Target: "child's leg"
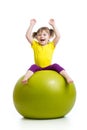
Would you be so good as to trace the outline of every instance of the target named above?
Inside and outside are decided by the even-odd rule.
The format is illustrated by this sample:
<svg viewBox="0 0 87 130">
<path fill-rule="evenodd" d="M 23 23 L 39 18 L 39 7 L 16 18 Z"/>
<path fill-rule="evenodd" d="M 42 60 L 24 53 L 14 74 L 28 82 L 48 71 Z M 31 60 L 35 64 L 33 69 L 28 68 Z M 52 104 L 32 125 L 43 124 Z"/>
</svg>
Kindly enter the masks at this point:
<svg viewBox="0 0 87 130">
<path fill-rule="evenodd" d="M 34 64 L 28 69 L 28 70 L 25 75 L 22 81 L 23 83 L 27 83 L 28 79 L 37 71 L 41 70 L 42 69 L 38 66 Z"/>
<path fill-rule="evenodd" d="M 69 76 L 65 70 L 61 70 L 63 71 L 60 71 L 60 74 L 66 79 L 67 83 L 69 83 L 73 82 L 73 81 L 70 76 Z"/>
<path fill-rule="evenodd" d="M 54 69 L 59 73 L 66 79 L 67 83 L 70 83 L 74 81 L 71 79 L 71 78 L 64 69 L 64 67 L 63 69 L 60 65 L 56 64 L 53 64 Z"/>
<path fill-rule="evenodd" d="M 28 79 L 32 76 L 34 72 L 30 70 L 28 70 L 25 75 L 22 81 L 24 84 L 27 83 Z"/>
<path fill-rule="evenodd" d="M 56 64 L 53 64 L 45 68 L 47 71 L 47 69 L 50 70 L 54 70 L 59 73 L 66 79 L 67 83 L 73 82 L 73 81 L 69 76 L 64 69 L 65 68 L 63 68 L 59 65 L 55 63 Z"/>
</svg>

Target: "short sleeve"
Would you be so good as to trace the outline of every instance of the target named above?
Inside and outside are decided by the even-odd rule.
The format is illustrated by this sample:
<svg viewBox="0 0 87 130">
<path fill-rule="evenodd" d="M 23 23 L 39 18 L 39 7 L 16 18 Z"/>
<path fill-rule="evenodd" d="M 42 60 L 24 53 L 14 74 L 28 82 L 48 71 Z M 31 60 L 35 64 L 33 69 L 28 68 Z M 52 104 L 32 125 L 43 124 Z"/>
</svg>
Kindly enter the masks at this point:
<svg viewBox="0 0 87 130">
<path fill-rule="evenodd" d="M 36 48 L 35 47 L 37 43 L 37 41 L 33 40 L 31 46 L 32 48 Z"/>
<path fill-rule="evenodd" d="M 55 47 L 54 42 L 50 42 L 50 46 L 52 47 L 53 50 Z"/>
</svg>

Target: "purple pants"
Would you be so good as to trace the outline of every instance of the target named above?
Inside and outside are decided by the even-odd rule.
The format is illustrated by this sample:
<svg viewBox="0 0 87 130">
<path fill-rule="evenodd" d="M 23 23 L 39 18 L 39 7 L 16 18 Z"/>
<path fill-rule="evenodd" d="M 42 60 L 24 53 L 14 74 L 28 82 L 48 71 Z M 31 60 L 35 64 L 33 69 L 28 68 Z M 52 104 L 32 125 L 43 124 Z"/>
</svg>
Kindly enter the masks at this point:
<svg viewBox="0 0 87 130">
<path fill-rule="evenodd" d="M 55 63 L 56 64 L 53 64 L 43 68 L 40 67 L 35 64 L 34 64 L 27 70 L 31 70 L 33 72 L 44 70 L 53 70 L 59 73 L 63 70 L 65 69 L 63 68 L 59 65 Z"/>
</svg>

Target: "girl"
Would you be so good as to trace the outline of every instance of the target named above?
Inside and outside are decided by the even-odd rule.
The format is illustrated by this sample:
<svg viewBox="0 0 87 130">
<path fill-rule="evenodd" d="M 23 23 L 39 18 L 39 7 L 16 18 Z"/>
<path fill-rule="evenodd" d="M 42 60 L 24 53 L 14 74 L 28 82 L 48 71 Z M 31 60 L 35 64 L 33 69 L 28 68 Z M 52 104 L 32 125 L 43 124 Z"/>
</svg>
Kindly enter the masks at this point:
<svg viewBox="0 0 87 130">
<path fill-rule="evenodd" d="M 30 25 L 26 33 L 26 37 L 29 42 L 30 43 L 32 48 L 34 52 L 34 54 L 35 64 L 34 64 L 29 68 L 24 77 L 22 81 L 24 84 L 27 83 L 28 79 L 37 71 L 46 70 L 53 70 L 59 73 L 66 79 L 67 83 L 70 83 L 74 81 L 69 77 L 69 76 L 65 70 L 59 65 L 55 63 L 56 64 L 51 64 L 52 58 L 53 53 L 56 46 L 60 38 L 60 34 L 56 27 L 54 19 L 50 19 L 49 22 L 49 23 L 52 27 L 54 29 L 50 29 L 47 27 L 42 27 L 32 34 L 32 31 L 34 26 L 36 22 L 35 18 L 30 20 Z M 50 39 L 53 38 L 53 39 L 51 42 Z"/>
</svg>

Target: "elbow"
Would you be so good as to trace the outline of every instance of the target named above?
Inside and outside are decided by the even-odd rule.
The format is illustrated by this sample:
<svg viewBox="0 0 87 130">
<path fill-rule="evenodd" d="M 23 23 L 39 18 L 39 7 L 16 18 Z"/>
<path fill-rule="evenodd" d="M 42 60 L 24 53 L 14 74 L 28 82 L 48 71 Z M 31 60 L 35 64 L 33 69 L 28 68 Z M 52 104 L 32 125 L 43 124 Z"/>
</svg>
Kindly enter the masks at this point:
<svg viewBox="0 0 87 130">
<path fill-rule="evenodd" d="M 27 34 L 25 34 L 26 39 L 28 40 L 29 39 Z"/>
<path fill-rule="evenodd" d="M 59 33 L 58 38 L 59 40 L 61 37 Z"/>
<path fill-rule="evenodd" d="M 26 38 L 28 38 L 27 32 L 25 35 Z"/>
<path fill-rule="evenodd" d="M 57 37 L 57 41 L 59 41 L 61 37 L 60 35 L 58 36 Z"/>
<path fill-rule="evenodd" d="M 31 36 L 30 38 L 30 36 L 26 34 L 25 36 L 29 43 L 32 44 L 32 40 L 33 40 Z"/>
<path fill-rule="evenodd" d="M 61 37 L 60 34 L 61 33 L 58 33 L 55 38 L 56 38 L 57 41 L 59 41 Z"/>
<path fill-rule="evenodd" d="M 59 33 L 58 37 L 58 41 L 59 41 L 61 37 Z"/>
</svg>

